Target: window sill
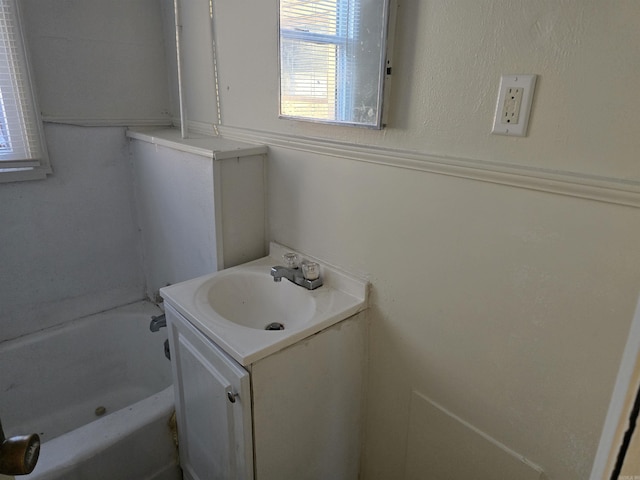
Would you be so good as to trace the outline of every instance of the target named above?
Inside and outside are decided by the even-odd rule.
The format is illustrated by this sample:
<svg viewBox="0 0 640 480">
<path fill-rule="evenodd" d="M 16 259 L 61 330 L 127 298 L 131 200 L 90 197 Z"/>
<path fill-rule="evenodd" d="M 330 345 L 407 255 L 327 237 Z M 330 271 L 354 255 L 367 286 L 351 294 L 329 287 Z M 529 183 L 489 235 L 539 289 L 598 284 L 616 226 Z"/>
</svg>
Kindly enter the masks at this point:
<svg viewBox="0 0 640 480">
<path fill-rule="evenodd" d="M 0 183 L 5 183 L 45 179 L 48 174 L 52 173 L 51 168 L 38 167 L 34 168 L 6 168 L 4 169 L 0 168 Z"/>
</svg>

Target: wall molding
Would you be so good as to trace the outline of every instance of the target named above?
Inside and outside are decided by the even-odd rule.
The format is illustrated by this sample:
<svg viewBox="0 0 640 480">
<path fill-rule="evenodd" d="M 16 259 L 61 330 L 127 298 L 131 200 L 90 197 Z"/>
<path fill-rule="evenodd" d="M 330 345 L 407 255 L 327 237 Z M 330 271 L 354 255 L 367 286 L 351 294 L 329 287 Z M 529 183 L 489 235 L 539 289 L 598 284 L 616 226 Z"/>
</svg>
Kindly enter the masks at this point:
<svg viewBox="0 0 640 480">
<path fill-rule="evenodd" d="M 216 127 L 222 137 L 252 143 L 260 143 L 269 146 L 325 155 L 357 161 L 456 177 L 527 189 L 640 208 L 640 181 L 588 175 L 577 173 L 510 165 L 502 163 L 432 155 L 417 152 L 359 145 L 323 139 L 255 130 L 221 125 Z M 214 135 L 214 125 L 189 121 L 189 130 L 210 135 Z"/>
<path fill-rule="evenodd" d="M 166 117 L 134 118 L 100 118 L 78 117 L 48 116 L 43 114 L 42 121 L 47 123 L 73 125 L 74 126 L 99 127 L 124 127 L 147 126 L 172 126 L 173 122 L 172 118 Z"/>
</svg>

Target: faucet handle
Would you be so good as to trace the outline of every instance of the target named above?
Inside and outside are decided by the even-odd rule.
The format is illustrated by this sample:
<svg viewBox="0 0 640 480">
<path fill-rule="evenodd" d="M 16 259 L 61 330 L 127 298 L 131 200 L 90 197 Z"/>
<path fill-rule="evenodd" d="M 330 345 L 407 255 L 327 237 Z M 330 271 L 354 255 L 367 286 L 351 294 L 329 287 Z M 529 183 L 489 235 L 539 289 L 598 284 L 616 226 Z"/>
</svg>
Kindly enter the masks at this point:
<svg viewBox="0 0 640 480">
<path fill-rule="evenodd" d="M 288 253 L 283 254 L 283 258 L 285 266 L 286 267 L 292 269 L 297 269 L 299 265 L 298 264 L 298 255 L 292 252 L 288 252 Z"/>
<path fill-rule="evenodd" d="M 315 280 L 319 278 L 320 274 L 320 267 L 318 263 L 310 261 L 306 261 L 301 262 L 301 267 L 303 274 L 304 278 L 308 280 Z"/>
</svg>

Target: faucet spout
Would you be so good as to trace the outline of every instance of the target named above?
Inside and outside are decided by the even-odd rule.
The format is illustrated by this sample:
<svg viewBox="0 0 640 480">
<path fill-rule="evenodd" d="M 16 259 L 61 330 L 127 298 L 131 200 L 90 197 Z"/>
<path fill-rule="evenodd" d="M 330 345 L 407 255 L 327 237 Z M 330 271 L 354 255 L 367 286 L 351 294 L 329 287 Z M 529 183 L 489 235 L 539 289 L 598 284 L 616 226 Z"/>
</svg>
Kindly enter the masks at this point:
<svg viewBox="0 0 640 480">
<path fill-rule="evenodd" d="M 295 283 L 294 280 L 296 276 L 299 272 L 295 269 L 282 266 L 275 266 L 271 268 L 271 275 L 275 282 L 280 282 L 284 278 Z"/>
<path fill-rule="evenodd" d="M 167 315 L 163 314 L 158 316 L 153 316 L 151 321 L 150 324 L 150 328 L 151 332 L 158 332 L 162 327 L 166 327 L 166 316 Z"/>
<path fill-rule="evenodd" d="M 296 268 L 289 268 L 282 266 L 273 266 L 270 273 L 275 282 L 280 282 L 284 278 L 297 285 L 305 288 L 309 290 L 312 290 L 323 285 L 322 279 L 320 277 L 313 279 L 306 279 L 300 269 Z"/>
</svg>

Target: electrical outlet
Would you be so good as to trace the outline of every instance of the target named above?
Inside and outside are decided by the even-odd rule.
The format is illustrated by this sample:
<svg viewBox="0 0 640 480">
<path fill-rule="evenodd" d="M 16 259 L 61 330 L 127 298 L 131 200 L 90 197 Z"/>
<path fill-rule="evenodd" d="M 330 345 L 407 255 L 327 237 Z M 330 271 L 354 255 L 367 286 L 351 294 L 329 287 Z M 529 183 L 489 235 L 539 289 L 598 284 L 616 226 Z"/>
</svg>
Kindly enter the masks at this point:
<svg viewBox="0 0 640 480">
<path fill-rule="evenodd" d="M 523 92 L 523 88 L 519 87 L 514 87 L 507 89 L 501 114 L 501 124 L 519 124 L 519 116 Z"/>
<path fill-rule="evenodd" d="M 536 79 L 536 75 L 503 75 L 501 79 L 499 93 L 494 118 L 492 133 L 496 134 L 522 136 L 526 135 L 535 85 Z"/>
</svg>

